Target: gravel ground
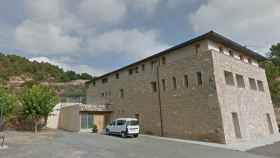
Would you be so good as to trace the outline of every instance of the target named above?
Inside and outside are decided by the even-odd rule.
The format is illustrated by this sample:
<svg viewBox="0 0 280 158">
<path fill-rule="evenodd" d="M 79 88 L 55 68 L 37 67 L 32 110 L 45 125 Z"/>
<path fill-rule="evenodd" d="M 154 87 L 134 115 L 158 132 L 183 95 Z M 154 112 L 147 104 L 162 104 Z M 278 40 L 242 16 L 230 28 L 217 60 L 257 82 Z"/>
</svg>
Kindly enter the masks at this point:
<svg viewBox="0 0 280 158">
<path fill-rule="evenodd" d="M 60 131 L 46 131 L 48 132 L 43 132 L 38 135 L 34 135 L 33 133 L 25 132 L 8 132 L 7 134 L 9 148 L 4 150 L 0 150 L 0 157 L 3 158 L 73 158 L 172 158 L 225 158 L 264 158 L 264 156 L 260 156 L 246 152 L 236 151 L 200 145 L 188 143 L 156 139 L 145 136 L 141 136 L 138 138 L 127 138 L 125 139 L 117 137 L 86 133 L 72 133 Z"/>
</svg>

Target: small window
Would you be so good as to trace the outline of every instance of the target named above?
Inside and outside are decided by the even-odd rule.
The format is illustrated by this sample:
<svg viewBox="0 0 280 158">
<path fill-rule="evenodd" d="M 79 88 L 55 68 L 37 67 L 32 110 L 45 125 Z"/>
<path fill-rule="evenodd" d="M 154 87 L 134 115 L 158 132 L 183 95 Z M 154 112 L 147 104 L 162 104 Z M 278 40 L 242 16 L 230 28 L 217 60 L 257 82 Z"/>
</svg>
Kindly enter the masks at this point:
<svg viewBox="0 0 280 158">
<path fill-rule="evenodd" d="M 151 87 L 153 92 L 157 92 L 157 83 L 155 82 L 151 82 Z"/>
<path fill-rule="evenodd" d="M 177 82 L 176 77 L 172 77 L 173 89 L 177 89 Z"/>
<path fill-rule="evenodd" d="M 129 69 L 129 75 L 132 75 L 133 73 L 133 69 Z"/>
<path fill-rule="evenodd" d="M 105 93 L 103 91 L 101 94 L 101 97 L 105 97 Z"/>
<path fill-rule="evenodd" d="M 195 47 L 195 51 L 197 55 L 199 54 L 200 44 L 196 44 Z"/>
<path fill-rule="evenodd" d="M 228 71 L 224 71 L 225 80 L 227 85 L 234 85 L 234 82 L 233 73 Z"/>
<path fill-rule="evenodd" d="M 102 83 L 107 83 L 108 82 L 108 78 L 103 78 L 102 81 Z"/>
<path fill-rule="evenodd" d="M 249 79 L 250 88 L 253 90 L 257 90 L 257 88 L 255 80 L 256 79 L 250 78 Z"/>
<path fill-rule="evenodd" d="M 120 89 L 120 98 L 124 98 L 124 89 Z"/>
<path fill-rule="evenodd" d="M 221 47 L 219 47 L 219 51 L 220 53 L 224 53 L 224 49 L 221 45 Z"/>
<path fill-rule="evenodd" d="M 188 76 L 188 75 L 184 75 L 184 85 L 187 89 L 189 85 Z"/>
<path fill-rule="evenodd" d="M 246 87 L 245 86 L 245 84 L 244 79 L 242 75 L 236 74 L 237 87 L 242 88 Z"/>
<path fill-rule="evenodd" d="M 232 50 L 229 50 L 229 55 L 232 57 L 234 57 L 234 54 Z"/>
<path fill-rule="evenodd" d="M 142 71 L 145 71 L 145 64 L 142 64 L 141 68 L 142 66 Z"/>
<path fill-rule="evenodd" d="M 138 67 L 135 67 L 135 73 L 136 73 L 140 72 L 138 71 Z"/>
<path fill-rule="evenodd" d="M 258 88 L 260 91 L 264 91 L 264 89 L 263 82 L 259 80 L 257 81 L 258 87 Z"/>
<path fill-rule="evenodd" d="M 156 67 L 156 61 L 151 61 L 151 67 L 152 71 L 154 71 Z"/>
<path fill-rule="evenodd" d="M 167 64 L 166 63 L 166 57 L 163 56 L 161 59 L 162 66 L 163 65 Z"/>
<path fill-rule="evenodd" d="M 166 89 L 166 83 L 165 79 L 162 79 L 162 88 L 164 92 Z"/>
<path fill-rule="evenodd" d="M 119 79 L 119 73 L 116 73 L 115 75 L 116 79 Z"/>
<path fill-rule="evenodd" d="M 197 84 L 200 88 L 202 85 L 202 73 L 201 72 L 197 72 L 196 74 L 197 78 Z"/>
</svg>

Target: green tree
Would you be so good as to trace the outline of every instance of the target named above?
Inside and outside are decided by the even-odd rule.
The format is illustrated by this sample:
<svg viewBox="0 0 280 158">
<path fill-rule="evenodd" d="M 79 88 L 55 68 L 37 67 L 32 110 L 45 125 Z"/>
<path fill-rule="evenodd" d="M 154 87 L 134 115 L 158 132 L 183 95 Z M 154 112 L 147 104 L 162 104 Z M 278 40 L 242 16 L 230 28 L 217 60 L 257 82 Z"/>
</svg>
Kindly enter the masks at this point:
<svg viewBox="0 0 280 158">
<path fill-rule="evenodd" d="M 23 111 L 24 116 L 32 120 L 34 124 L 34 129 L 35 133 L 37 133 L 39 124 L 43 118 L 45 123 L 46 124 L 49 113 L 52 111 L 53 107 L 57 104 L 58 100 L 58 98 L 55 92 L 51 89 L 45 86 L 39 85 L 34 85 L 30 88 L 26 88 L 23 93 L 21 101 L 22 101 Z"/>
<path fill-rule="evenodd" d="M 8 90 L 2 87 L 0 87 L 0 130 L 2 129 L 6 121 L 7 120 L 8 120 L 12 113 L 16 105 L 17 100 L 15 96 L 10 93 L 9 92 Z"/>
<path fill-rule="evenodd" d="M 280 70 L 279 66 L 275 65 L 273 62 L 268 60 L 262 63 L 261 62 L 261 66 L 265 69 L 268 82 L 269 88 L 270 90 L 273 103 L 276 105 L 279 103 L 280 103 L 280 81 L 276 78 L 279 78 L 280 74 Z"/>
<path fill-rule="evenodd" d="M 278 43 L 276 44 L 271 46 L 270 51 L 269 55 L 268 53 L 269 58 L 276 66 L 280 67 L 280 43 Z"/>
<path fill-rule="evenodd" d="M 276 44 L 271 46 L 270 51 L 268 54 L 268 60 L 261 63 L 261 66 L 266 70 L 266 74 L 271 94 L 272 100 L 274 104 L 275 105 L 279 106 L 280 100 L 280 79 L 279 81 L 280 73 L 280 43 L 278 43 Z"/>
</svg>

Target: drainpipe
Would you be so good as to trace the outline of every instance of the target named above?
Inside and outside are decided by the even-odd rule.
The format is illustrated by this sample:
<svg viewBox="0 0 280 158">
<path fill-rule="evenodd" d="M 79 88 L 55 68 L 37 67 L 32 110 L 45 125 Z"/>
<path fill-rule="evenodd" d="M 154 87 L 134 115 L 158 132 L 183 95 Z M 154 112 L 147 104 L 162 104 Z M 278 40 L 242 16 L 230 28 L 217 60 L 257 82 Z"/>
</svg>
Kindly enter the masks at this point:
<svg viewBox="0 0 280 158">
<path fill-rule="evenodd" d="M 156 76 L 157 80 L 158 96 L 158 101 L 160 116 L 160 131 L 161 129 L 160 133 L 160 137 L 161 135 L 163 138 L 164 134 L 163 120 L 162 109 L 162 105 L 161 96 L 160 81 L 159 68 L 160 64 L 160 60 L 158 58 L 156 66 Z"/>
</svg>

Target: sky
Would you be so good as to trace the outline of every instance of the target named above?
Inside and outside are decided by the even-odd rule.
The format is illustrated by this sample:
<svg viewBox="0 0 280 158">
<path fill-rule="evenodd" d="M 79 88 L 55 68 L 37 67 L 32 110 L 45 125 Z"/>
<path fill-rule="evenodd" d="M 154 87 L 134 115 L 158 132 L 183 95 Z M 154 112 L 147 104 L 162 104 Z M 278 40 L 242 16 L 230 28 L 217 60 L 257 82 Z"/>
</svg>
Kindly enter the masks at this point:
<svg viewBox="0 0 280 158">
<path fill-rule="evenodd" d="M 0 0 L 0 51 L 9 54 L 16 54 L 27 58 L 33 61 L 47 62 L 57 65 L 66 70 L 73 70 L 80 73 L 86 72 L 96 76 L 121 67 L 138 60 L 151 55 L 205 33 L 211 30 L 215 31 L 240 43 L 258 52 L 263 55 L 268 52 L 271 45 L 280 42 L 280 0 L 234 0 Z"/>
</svg>

